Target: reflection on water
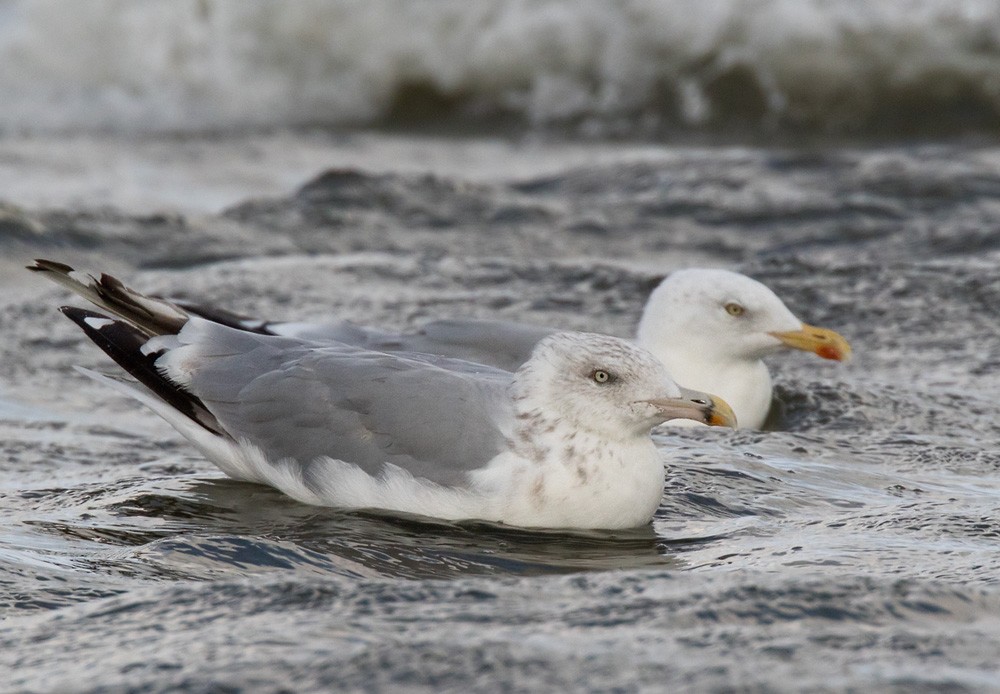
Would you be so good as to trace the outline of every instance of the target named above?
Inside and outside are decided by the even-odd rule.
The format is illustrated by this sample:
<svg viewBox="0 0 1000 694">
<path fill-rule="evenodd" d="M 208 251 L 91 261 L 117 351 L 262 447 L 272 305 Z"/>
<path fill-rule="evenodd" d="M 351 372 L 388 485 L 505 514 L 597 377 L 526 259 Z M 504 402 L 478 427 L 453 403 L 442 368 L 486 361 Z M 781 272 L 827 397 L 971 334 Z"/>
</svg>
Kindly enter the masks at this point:
<svg viewBox="0 0 1000 694">
<path fill-rule="evenodd" d="M 659 538 L 651 526 L 627 531 L 528 531 L 487 523 L 451 523 L 430 519 L 318 508 L 300 504 L 269 488 L 225 479 L 209 480 L 187 479 L 143 484 L 120 501 L 124 488 L 94 490 L 84 495 L 66 490 L 46 490 L 48 495 L 86 507 L 74 519 L 26 520 L 25 524 L 44 536 L 36 550 L 62 542 L 78 551 L 73 540 L 98 544 L 87 564 L 92 571 L 149 579 L 178 578 L 204 579 L 278 571 L 391 578 L 445 578 L 475 575 L 535 575 L 581 571 L 684 566 L 675 555 L 677 547 L 706 539 Z"/>
</svg>

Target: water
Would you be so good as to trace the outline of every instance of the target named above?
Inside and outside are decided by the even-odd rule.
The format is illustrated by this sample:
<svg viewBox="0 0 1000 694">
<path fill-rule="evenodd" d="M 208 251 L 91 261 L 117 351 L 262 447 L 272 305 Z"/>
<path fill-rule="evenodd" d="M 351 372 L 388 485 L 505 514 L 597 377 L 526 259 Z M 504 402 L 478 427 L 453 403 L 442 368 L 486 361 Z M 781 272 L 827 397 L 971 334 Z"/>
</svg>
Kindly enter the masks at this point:
<svg viewBox="0 0 1000 694">
<path fill-rule="evenodd" d="M 665 497 L 652 527 L 628 533 L 524 533 L 505 528 L 396 519 L 303 506 L 265 488 L 226 480 L 156 418 L 71 372 L 70 365 L 108 366 L 54 309 L 68 297 L 10 265 L 4 272 L 2 422 L 5 469 L 0 516 L 0 596 L 6 628 L 0 653 L 12 689 L 189 687 L 412 688 L 770 688 L 847 689 L 993 688 L 1000 635 L 998 524 L 1000 429 L 996 417 L 1000 237 L 996 234 L 996 150 L 938 146 L 800 153 L 772 149 L 648 147 L 650 157 L 578 168 L 572 155 L 538 175 L 499 181 L 459 174 L 468 143 L 435 141 L 446 175 L 331 170 L 290 195 L 241 203 L 218 215 L 142 217 L 107 210 L 11 212 L 5 239 L 10 256 L 43 255 L 112 268 L 146 291 L 209 297 L 236 310 L 293 319 L 319 319 L 332 314 L 398 327 L 456 313 L 518 319 L 629 334 L 647 293 L 666 270 L 692 263 L 735 266 L 770 284 L 807 321 L 834 328 L 851 338 L 858 358 L 842 366 L 795 353 L 772 360 L 785 411 L 779 432 L 682 431 L 659 436 L 669 466 Z M 500 168 L 518 169 L 519 147 L 511 143 Z"/>
<path fill-rule="evenodd" d="M 1000 68 L 1000 4 L 995 0 L 902 0 L 874 3 L 857 0 L 709 0 L 693 11 L 686 0 L 572 0 L 506 1 L 418 0 L 410 2 L 305 0 L 280 9 L 266 0 L 98 0 L 69 6 L 58 0 L 4 0 L 0 5 L 0 89 L 5 95 L 0 130 L 12 132 L 62 131 L 180 131 L 294 125 L 401 124 L 460 129 L 516 121 L 574 129 L 581 133 L 635 135 L 676 129 L 749 130 L 896 135 L 901 132 L 940 133 L 975 128 L 997 132 L 1000 98 L 995 76 Z"/>
<path fill-rule="evenodd" d="M 997 691 L 1000 680 L 1000 423 L 1000 154 L 992 124 L 976 119 L 986 98 L 942 97 L 928 62 L 950 65 L 948 83 L 983 96 L 997 55 L 995 3 L 706 3 L 697 17 L 673 4 L 514 3 L 461 12 L 458 3 L 415 4 L 399 17 L 361 15 L 354 6 L 302 2 L 280 14 L 253 2 L 90 3 L 80 8 L 40 1 L 0 3 L 0 55 L 21 67 L 0 77 L 6 105 L 0 131 L 0 691 L 324 690 L 509 691 Z M 664 498 L 652 526 L 628 532 L 530 533 L 484 524 L 454 524 L 305 507 L 267 488 L 227 480 L 155 416 L 72 371 L 72 365 L 109 369 L 109 361 L 54 309 L 72 297 L 21 269 L 34 256 L 113 272 L 141 291 L 204 298 L 233 310 L 275 318 L 317 321 L 332 315 L 398 328 L 457 313 L 630 334 L 649 291 L 671 269 L 693 265 L 729 267 L 765 281 L 806 321 L 842 332 L 856 351 L 848 365 L 791 353 L 770 360 L 784 411 L 776 431 L 758 432 L 684 429 L 656 435 L 668 469 Z M 739 144 L 697 78 L 684 108 L 646 88 L 689 64 L 708 74 L 736 54 L 769 89 L 764 110 L 727 100 L 751 135 Z M 911 126 L 932 135 L 909 142 L 880 140 L 870 115 L 902 103 L 887 85 L 906 68 L 926 101 L 907 106 Z M 850 83 L 853 122 L 834 109 L 820 121 L 799 117 L 800 91 L 825 104 L 840 82 L 791 75 L 821 60 Z M 104 51 L 88 51 L 74 25 L 107 31 Z M 403 112 L 420 105 L 442 122 L 429 134 Z M 646 137 L 678 125 L 693 131 L 698 141 Z M 292 126 L 349 122 L 393 126 L 360 130 Z M 592 91 L 575 101 L 565 83 L 582 75 Z M 315 65 L 316 44 L 352 39 Z M 493 130 L 496 103 L 518 117 Z M 619 101 L 603 100 L 621 81 L 634 86 Z M 461 47 L 486 31 L 482 57 Z M 238 86 L 258 67 L 258 93 Z M 608 43 L 586 40 L 606 24 Z M 389 40 L 422 22 L 408 42 Z M 939 98 L 955 108 L 917 109 Z M 497 50 L 510 60 L 491 74 Z M 58 95 L 58 107 L 27 118 Z M 871 57 L 892 36 L 898 47 Z M 864 135 L 852 144 L 827 133 Z"/>
</svg>

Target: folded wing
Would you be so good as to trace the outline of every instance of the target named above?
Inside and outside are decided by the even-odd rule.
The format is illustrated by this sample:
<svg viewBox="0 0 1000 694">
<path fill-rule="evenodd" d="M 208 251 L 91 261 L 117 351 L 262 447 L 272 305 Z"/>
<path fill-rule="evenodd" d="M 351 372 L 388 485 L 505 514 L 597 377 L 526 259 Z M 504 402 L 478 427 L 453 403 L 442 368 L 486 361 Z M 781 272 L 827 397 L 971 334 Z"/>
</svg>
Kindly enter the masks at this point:
<svg viewBox="0 0 1000 694">
<path fill-rule="evenodd" d="M 379 474 L 387 462 L 439 484 L 462 483 L 467 471 L 483 466 L 505 448 L 504 425 L 511 417 L 505 390 L 511 377 L 508 373 L 468 363 L 423 355 L 387 354 L 334 343 L 318 346 L 292 338 L 271 337 L 236 331 L 210 322 L 191 322 L 199 343 L 164 356 L 158 363 L 169 374 L 194 361 L 186 387 L 212 412 L 230 436 L 254 443 L 272 460 L 291 458 L 305 465 L 324 455 L 356 464 L 371 475 Z M 186 328 L 180 336 L 182 343 L 188 339 Z"/>
</svg>

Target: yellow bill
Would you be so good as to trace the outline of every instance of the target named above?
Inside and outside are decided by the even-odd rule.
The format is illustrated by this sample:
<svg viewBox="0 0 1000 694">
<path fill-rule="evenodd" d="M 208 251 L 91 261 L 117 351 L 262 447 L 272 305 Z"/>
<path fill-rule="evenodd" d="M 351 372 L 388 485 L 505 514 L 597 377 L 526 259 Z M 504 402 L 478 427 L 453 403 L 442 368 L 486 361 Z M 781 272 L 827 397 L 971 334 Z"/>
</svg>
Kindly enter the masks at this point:
<svg viewBox="0 0 1000 694">
<path fill-rule="evenodd" d="M 729 404 L 720 397 L 698 391 L 681 388 L 682 394 L 680 398 L 666 398 L 646 401 L 658 408 L 663 415 L 665 420 L 676 419 L 688 419 L 712 426 L 737 427 L 737 421 L 736 416 Z"/>
<path fill-rule="evenodd" d="M 802 323 L 801 329 L 792 331 L 769 333 L 790 348 L 812 352 L 825 359 L 845 361 L 850 358 L 852 351 L 850 345 L 846 339 L 835 331 Z"/>
</svg>

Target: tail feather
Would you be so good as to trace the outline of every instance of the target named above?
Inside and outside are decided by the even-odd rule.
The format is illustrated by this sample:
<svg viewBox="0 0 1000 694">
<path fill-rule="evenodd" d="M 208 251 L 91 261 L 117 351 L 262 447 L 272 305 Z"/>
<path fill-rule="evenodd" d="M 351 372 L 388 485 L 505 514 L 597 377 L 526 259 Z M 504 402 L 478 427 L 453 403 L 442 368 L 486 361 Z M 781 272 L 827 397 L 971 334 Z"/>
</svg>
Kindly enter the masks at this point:
<svg viewBox="0 0 1000 694">
<path fill-rule="evenodd" d="M 118 316 L 149 337 L 156 335 L 176 334 L 190 318 L 189 313 L 170 301 L 144 295 L 129 288 L 116 278 L 103 273 L 99 278 L 77 271 L 69 265 L 38 258 L 33 265 L 27 266 L 28 270 L 41 274 L 86 299 L 97 306 Z"/>
<path fill-rule="evenodd" d="M 127 322 L 114 319 L 99 313 L 74 307 L 63 306 L 59 310 L 78 325 L 91 340 L 127 372 L 164 402 L 204 428 L 215 434 L 224 435 L 224 431 L 217 420 L 198 398 L 164 376 L 156 366 L 156 360 L 163 354 L 163 350 L 155 351 L 143 350 L 151 338 L 144 332 Z"/>
<path fill-rule="evenodd" d="M 214 306 L 196 303 L 181 299 L 144 295 L 128 287 L 117 278 L 102 273 L 99 278 L 76 270 L 71 266 L 51 260 L 38 259 L 26 269 L 43 275 L 101 308 L 128 322 L 149 336 L 177 333 L 193 314 L 219 324 L 243 331 L 266 335 L 278 335 L 271 327 L 275 322 L 257 319 Z"/>
</svg>

